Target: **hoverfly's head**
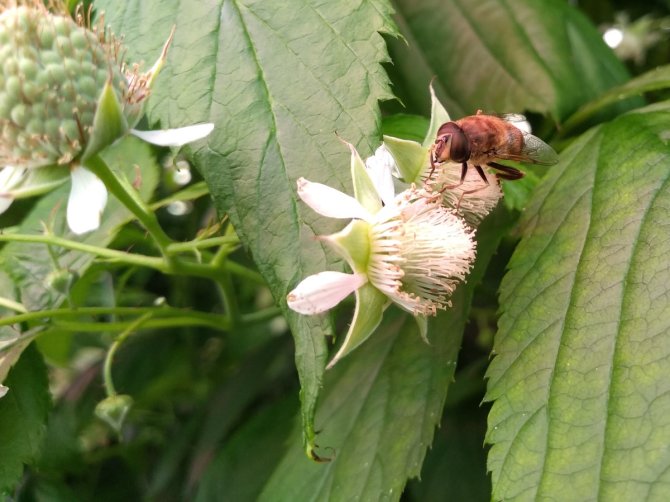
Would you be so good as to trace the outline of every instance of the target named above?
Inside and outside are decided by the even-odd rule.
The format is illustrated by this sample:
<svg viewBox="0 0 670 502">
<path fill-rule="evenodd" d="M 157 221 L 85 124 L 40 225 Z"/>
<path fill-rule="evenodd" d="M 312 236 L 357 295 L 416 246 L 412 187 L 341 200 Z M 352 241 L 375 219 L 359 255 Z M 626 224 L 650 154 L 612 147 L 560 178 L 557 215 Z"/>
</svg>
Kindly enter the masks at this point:
<svg viewBox="0 0 670 502">
<path fill-rule="evenodd" d="M 445 162 L 449 161 L 458 162 L 466 162 L 470 157 L 470 146 L 468 140 L 463 131 L 455 122 L 447 122 L 439 128 L 433 151 L 434 159 L 435 162 Z"/>
</svg>

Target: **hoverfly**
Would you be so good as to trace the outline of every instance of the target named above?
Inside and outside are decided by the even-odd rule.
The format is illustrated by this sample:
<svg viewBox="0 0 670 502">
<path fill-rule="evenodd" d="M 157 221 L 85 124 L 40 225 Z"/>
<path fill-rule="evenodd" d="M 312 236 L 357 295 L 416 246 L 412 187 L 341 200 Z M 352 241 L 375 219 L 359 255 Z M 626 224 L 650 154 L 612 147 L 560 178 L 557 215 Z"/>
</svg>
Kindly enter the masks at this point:
<svg viewBox="0 0 670 502">
<path fill-rule="evenodd" d="M 469 164 L 473 165 L 484 182 L 488 185 L 488 180 L 481 165 L 486 165 L 496 170 L 496 175 L 501 179 L 514 180 L 522 178 L 525 174 L 518 169 L 498 163 L 499 160 L 508 160 L 541 165 L 552 165 L 558 163 L 558 156 L 551 146 L 530 133 L 530 127 L 524 115 L 510 114 L 500 116 L 483 114 L 480 109 L 476 115 L 467 116 L 458 120 L 445 123 L 439 128 L 435 142 L 430 151 L 431 172 L 427 178 L 431 178 L 438 164 L 449 161 L 462 163 L 460 182 L 456 185 L 444 187 L 444 189 L 453 189 L 463 184 Z"/>
</svg>

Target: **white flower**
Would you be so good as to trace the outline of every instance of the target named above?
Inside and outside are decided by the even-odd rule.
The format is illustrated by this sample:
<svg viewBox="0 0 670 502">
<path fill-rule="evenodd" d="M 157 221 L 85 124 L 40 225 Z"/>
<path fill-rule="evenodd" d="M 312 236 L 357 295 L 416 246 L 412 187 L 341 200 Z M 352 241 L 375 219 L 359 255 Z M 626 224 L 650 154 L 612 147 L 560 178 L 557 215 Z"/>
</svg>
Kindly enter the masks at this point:
<svg viewBox="0 0 670 502">
<path fill-rule="evenodd" d="M 0 398 L 4 397 L 7 393 L 9 390 L 9 388 L 1 384 L 0 385 Z"/>
<path fill-rule="evenodd" d="M 379 325 L 383 311 L 391 301 L 416 316 L 435 315 L 438 309 L 444 309 L 451 304 L 449 299 L 456 285 L 464 280 L 471 267 L 475 257 L 474 231 L 451 210 L 443 207 L 438 196 L 412 186 L 382 205 L 378 189 L 352 146 L 352 178 L 354 183 L 356 198 L 322 184 L 310 182 L 302 178 L 298 180 L 298 196 L 318 213 L 329 217 L 353 220 L 341 231 L 321 238 L 345 259 L 352 269 L 352 273 L 325 271 L 309 276 L 287 295 L 287 304 L 293 311 L 308 315 L 321 313 L 333 307 L 352 292 L 356 294 L 356 307 L 353 320 L 341 348 L 327 366 L 332 367 L 338 360 L 362 343 Z"/>
<path fill-rule="evenodd" d="M 107 203 L 107 188 L 93 173 L 73 162 L 70 168 L 70 176 L 72 186 L 67 205 L 67 223 L 74 234 L 82 234 L 99 228 L 101 215 Z M 28 196 L 43 192 L 63 182 L 63 178 L 51 173 L 60 173 L 59 167 L 49 166 L 28 168 L 22 167 L 6 166 L 0 170 L 0 214 L 8 209 L 15 198 Z M 152 131 L 139 131 L 130 129 L 130 133 L 150 143 L 160 146 L 178 147 L 205 137 L 210 134 L 214 127 L 212 123 L 203 123 L 181 128 Z"/>
<path fill-rule="evenodd" d="M 14 199 L 13 192 L 21 183 L 25 178 L 28 169 L 20 167 L 18 168 L 11 166 L 6 166 L 4 169 L 0 170 L 0 214 L 7 210 L 13 201 Z"/>
<path fill-rule="evenodd" d="M 443 309 L 450 305 L 449 298 L 455 287 L 469 272 L 475 257 L 475 247 L 473 231 L 451 211 L 441 205 L 438 197 L 413 187 L 402 192 L 374 215 L 365 210 L 357 200 L 330 187 L 300 179 L 298 183 L 298 195 L 319 214 L 337 218 L 357 218 L 341 232 L 323 238 L 347 259 L 355 273 L 324 272 L 311 276 L 300 283 L 288 296 L 289 307 L 302 314 L 316 314 L 331 308 L 368 281 L 391 300 L 414 315 L 435 315 L 438 309 Z M 367 231 L 358 230 L 362 224 Z M 355 234 L 358 242 L 350 237 Z"/>
</svg>

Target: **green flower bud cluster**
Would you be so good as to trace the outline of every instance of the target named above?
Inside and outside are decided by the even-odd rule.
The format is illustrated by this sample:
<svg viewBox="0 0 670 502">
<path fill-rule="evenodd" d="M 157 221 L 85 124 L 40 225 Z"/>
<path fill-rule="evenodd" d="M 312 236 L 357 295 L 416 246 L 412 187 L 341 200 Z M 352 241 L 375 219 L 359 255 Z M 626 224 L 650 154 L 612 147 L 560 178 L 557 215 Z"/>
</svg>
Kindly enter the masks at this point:
<svg viewBox="0 0 670 502">
<path fill-rule="evenodd" d="M 36 167 L 53 164 L 68 164 L 84 150 L 91 134 L 98 97 L 109 78 L 119 99 L 126 96 L 128 86 L 120 65 L 113 56 L 115 47 L 108 46 L 99 34 L 79 25 L 65 13 L 61 15 L 52 13 L 37 3 L 33 5 L 8 8 L 0 13 L 0 166 L 7 165 L 26 167 Z"/>
</svg>

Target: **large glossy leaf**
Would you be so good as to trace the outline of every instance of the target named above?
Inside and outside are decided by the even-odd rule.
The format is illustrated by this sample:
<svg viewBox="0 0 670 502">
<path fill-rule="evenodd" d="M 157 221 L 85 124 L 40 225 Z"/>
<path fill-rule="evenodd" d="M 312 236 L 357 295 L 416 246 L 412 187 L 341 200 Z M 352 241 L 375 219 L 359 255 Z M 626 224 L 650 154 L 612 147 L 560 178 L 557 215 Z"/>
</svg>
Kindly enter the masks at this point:
<svg viewBox="0 0 670 502">
<path fill-rule="evenodd" d="M 523 238 L 514 255 L 500 291 L 502 314 L 494 349 L 496 355 L 488 371 L 488 399 L 495 401 L 489 419 L 488 441 L 493 444 L 489 458 L 495 500 L 667 500 L 670 496 L 668 478 L 670 431 L 670 270 L 669 266 L 670 176 L 670 112 L 657 107 L 642 113 L 628 114 L 585 134 L 563 153 L 561 162 L 541 184 L 525 216 Z"/>
<path fill-rule="evenodd" d="M 0 402 L 0 493 L 4 493 L 17 483 L 23 471 L 23 464 L 32 461 L 39 451 L 40 442 L 46 429 L 45 424 L 51 400 L 48 388 L 47 370 L 41 357 L 33 347 L 24 352 L 23 356 L 10 372 L 5 384 L 10 389 Z"/>
<path fill-rule="evenodd" d="M 378 100 L 392 97 L 380 62 L 387 60 L 386 46 L 379 32 L 394 32 L 387 1 L 337 2 L 326 0 L 298 0 L 284 1 L 248 0 L 191 2 L 130 1 L 122 4 L 109 0 L 99 0 L 95 5 L 107 11 L 107 20 L 125 37 L 131 58 L 154 60 L 173 23 L 177 25 L 174 43 L 152 99 L 151 117 L 170 127 L 208 119 L 217 125 L 206 147 L 196 152 L 196 164 L 203 174 L 221 214 L 228 213 L 236 229 L 269 284 L 277 301 L 285 307 L 285 294 L 305 276 L 324 269 L 335 261 L 313 237 L 334 230 L 336 224 L 325 221 L 297 202 L 295 182 L 300 175 L 350 192 L 348 151 L 337 138 L 337 134 L 357 146 L 364 156 L 370 154 L 380 141 Z M 286 311 L 295 340 L 307 436 L 314 434 L 310 429 L 327 355 L 324 337 L 332 332 L 324 318 L 299 316 Z"/>
<path fill-rule="evenodd" d="M 502 112 L 516 112 L 527 110 L 551 114 L 555 120 L 560 121 L 605 90 L 627 80 L 627 72 L 590 23 L 573 7 L 563 0 L 421 0 L 394 0 L 399 25 L 410 46 L 392 42 L 392 54 L 401 97 L 408 106 L 428 111 L 429 102 L 424 90 L 434 76 L 436 92 L 451 114 L 456 117 L 473 113 L 478 109 Z"/>
</svg>

